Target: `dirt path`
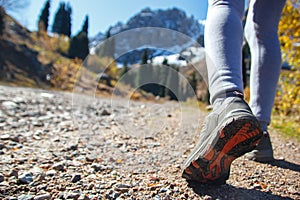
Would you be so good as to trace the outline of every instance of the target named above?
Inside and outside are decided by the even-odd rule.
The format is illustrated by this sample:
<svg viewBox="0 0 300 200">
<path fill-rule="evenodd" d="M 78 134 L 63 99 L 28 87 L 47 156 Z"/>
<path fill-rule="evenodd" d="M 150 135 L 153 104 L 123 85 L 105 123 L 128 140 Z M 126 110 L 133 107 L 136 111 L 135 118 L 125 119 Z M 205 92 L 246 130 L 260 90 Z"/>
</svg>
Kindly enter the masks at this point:
<svg viewBox="0 0 300 200">
<path fill-rule="evenodd" d="M 187 186 L 186 181 L 181 178 L 181 165 L 197 141 L 201 123 L 206 114 L 198 110 L 196 106 L 190 105 L 182 105 L 172 102 L 162 104 L 133 102 L 123 99 L 112 100 L 108 99 L 96 99 L 84 96 L 76 96 L 72 102 L 72 94 L 62 93 L 54 93 L 41 90 L 5 87 L 0 86 L 0 199 L 32 199 L 36 200 L 51 199 L 167 199 L 300 199 L 300 154 L 299 143 L 281 138 L 275 131 L 271 131 L 276 160 L 273 164 L 262 164 L 247 160 L 243 157 L 236 160 L 232 165 L 230 178 L 224 186 L 216 187 L 199 185 L 192 188 Z"/>
</svg>

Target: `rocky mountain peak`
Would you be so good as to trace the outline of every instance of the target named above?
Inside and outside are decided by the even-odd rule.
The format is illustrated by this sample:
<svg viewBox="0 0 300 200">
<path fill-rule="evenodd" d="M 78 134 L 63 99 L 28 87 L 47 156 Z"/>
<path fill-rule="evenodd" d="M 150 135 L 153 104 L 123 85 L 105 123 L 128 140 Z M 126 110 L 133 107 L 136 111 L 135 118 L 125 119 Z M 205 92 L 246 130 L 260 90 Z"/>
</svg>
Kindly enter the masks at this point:
<svg viewBox="0 0 300 200">
<path fill-rule="evenodd" d="M 160 37 L 169 40 L 168 44 L 165 46 L 169 51 L 159 50 L 150 50 L 150 54 L 154 56 L 169 55 L 172 53 L 172 44 L 176 49 L 176 53 L 190 45 L 183 42 L 178 42 L 175 32 L 173 35 L 166 35 L 170 33 L 170 30 L 175 31 L 188 37 L 195 40 L 203 33 L 203 27 L 193 16 L 189 16 L 183 11 L 177 8 L 173 8 L 165 10 L 160 9 L 156 10 L 152 10 L 148 6 L 132 17 L 125 23 L 118 22 L 114 26 L 110 27 L 109 31 L 111 36 L 130 30 L 134 30 L 135 29 L 134 33 L 135 37 L 125 37 L 116 39 L 115 44 L 115 49 L 116 55 L 119 55 L 118 52 L 129 52 L 130 50 L 130 55 L 116 56 L 117 61 L 121 63 L 125 62 L 132 63 L 139 62 L 141 55 L 141 49 L 145 48 L 142 45 L 137 47 L 137 43 L 143 44 L 144 41 L 149 41 L 149 37 L 152 31 Z M 106 37 L 96 37 L 91 40 L 91 48 L 95 48 L 96 44 L 100 44 Z M 144 28 L 147 27 L 163 28 L 159 34 L 157 29 L 154 31 L 150 29 L 141 29 L 141 34 L 137 28 Z M 103 36 L 105 34 L 99 34 Z M 167 29 L 168 31 L 164 31 Z M 154 38 L 153 33 L 152 36 Z"/>
</svg>

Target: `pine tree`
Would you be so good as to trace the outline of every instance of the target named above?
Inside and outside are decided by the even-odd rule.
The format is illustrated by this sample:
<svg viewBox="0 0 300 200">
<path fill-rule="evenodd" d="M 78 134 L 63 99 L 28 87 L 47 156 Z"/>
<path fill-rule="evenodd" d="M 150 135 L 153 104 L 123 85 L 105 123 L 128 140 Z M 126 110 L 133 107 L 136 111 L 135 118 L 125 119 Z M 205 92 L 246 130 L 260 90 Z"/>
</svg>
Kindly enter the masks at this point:
<svg viewBox="0 0 300 200">
<path fill-rule="evenodd" d="M 64 28 L 62 29 L 64 30 L 62 34 L 63 34 L 69 37 L 71 36 L 71 21 L 72 9 L 69 3 L 68 3 L 65 8 L 64 17 L 65 20 L 63 22 L 63 27 L 66 27 Z"/>
<path fill-rule="evenodd" d="M 48 1 L 46 2 L 39 17 L 38 26 L 38 31 L 41 32 L 47 32 L 49 23 L 49 16 L 50 12 L 49 14 L 50 4 L 50 0 L 46 0 Z"/>
<path fill-rule="evenodd" d="M 89 18 L 87 14 L 85 17 L 84 25 L 83 23 L 82 31 L 86 33 L 88 35 L 89 22 Z"/>
<path fill-rule="evenodd" d="M 5 26 L 5 18 L 4 20 L 5 16 L 5 11 L 1 5 L 0 7 L 0 36 L 2 36 L 4 32 Z"/>
<path fill-rule="evenodd" d="M 179 70 L 174 66 L 170 66 L 168 69 L 168 73 L 165 88 L 165 96 L 169 96 L 171 100 L 177 100 L 178 90 L 178 86 L 179 80 L 178 73 L 175 73 Z"/>
<path fill-rule="evenodd" d="M 114 39 L 115 38 L 111 37 L 111 26 L 106 33 L 106 40 L 96 49 L 96 53 L 100 58 L 105 57 L 114 58 L 115 48 L 115 44 Z"/>
<path fill-rule="evenodd" d="M 189 80 L 189 84 L 190 84 L 194 92 L 196 93 L 197 89 L 197 82 L 196 73 L 197 72 L 193 71 L 188 80 Z"/>
<path fill-rule="evenodd" d="M 138 69 L 136 79 L 135 81 L 136 83 L 137 88 L 138 86 L 142 89 L 145 89 L 144 85 L 143 87 L 142 84 L 144 81 L 145 83 L 145 77 L 146 79 L 145 75 L 147 74 L 147 67 L 144 65 L 147 64 L 148 55 L 147 51 L 149 50 L 145 49 L 142 54 L 141 57 L 141 64 L 139 68 Z"/>
<path fill-rule="evenodd" d="M 142 66 L 143 64 L 147 64 L 148 62 L 148 51 L 149 50 L 145 49 L 142 54 L 141 58 L 141 62 Z"/>
<path fill-rule="evenodd" d="M 76 36 L 72 37 L 71 41 L 70 42 L 70 46 L 68 52 L 70 58 L 79 58 L 83 60 L 84 59 L 88 56 L 89 52 L 89 48 L 88 44 L 89 44 L 88 38 L 86 34 L 87 33 L 80 31 Z"/>
<path fill-rule="evenodd" d="M 65 3 L 63 2 L 61 2 L 57 11 L 56 12 L 54 20 L 52 27 L 52 32 L 55 33 L 61 34 L 62 32 L 62 28 L 64 19 Z"/>
<path fill-rule="evenodd" d="M 55 16 L 52 28 L 52 32 L 55 33 L 65 35 L 69 37 L 71 36 L 71 18 L 72 10 L 70 5 L 68 3 L 67 5 L 63 2 L 61 2 L 59 8 L 56 13 Z"/>
<path fill-rule="evenodd" d="M 166 81 L 168 73 L 168 69 L 169 65 L 168 63 L 168 59 L 165 58 L 162 63 L 162 66 L 160 67 L 159 82 L 159 96 L 161 97 L 165 97 L 165 91 Z"/>
<path fill-rule="evenodd" d="M 121 71 L 120 72 L 120 77 L 125 76 L 123 75 L 127 75 L 126 74 L 129 70 L 128 63 L 126 60 L 123 65 L 123 67 Z"/>
</svg>

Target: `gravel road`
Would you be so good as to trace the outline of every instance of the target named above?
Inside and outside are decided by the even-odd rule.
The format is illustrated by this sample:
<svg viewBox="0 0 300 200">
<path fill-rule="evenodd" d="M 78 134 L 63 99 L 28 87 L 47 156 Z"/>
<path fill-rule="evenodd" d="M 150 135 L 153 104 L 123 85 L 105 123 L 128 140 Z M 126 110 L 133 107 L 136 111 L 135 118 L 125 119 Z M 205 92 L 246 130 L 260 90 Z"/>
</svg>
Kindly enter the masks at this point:
<svg viewBox="0 0 300 200">
<path fill-rule="evenodd" d="M 181 165 L 197 141 L 201 123 L 206 114 L 191 103 L 180 104 L 175 102 L 159 103 L 151 102 L 135 102 L 120 98 L 112 100 L 105 98 L 95 98 L 87 96 L 25 88 L 0 86 L 0 199 L 20 200 L 77 199 L 85 200 L 94 199 L 152 199 L 156 200 L 181 199 L 300 199 L 300 154 L 299 143 L 282 137 L 272 129 L 271 133 L 276 161 L 268 165 L 246 160 L 243 156 L 233 162 L 231 169 L 231 175 L 226 185 L 218 186 L 194 185 L 188 186 L 185 180 L 181 178 Z"/>
</svg>

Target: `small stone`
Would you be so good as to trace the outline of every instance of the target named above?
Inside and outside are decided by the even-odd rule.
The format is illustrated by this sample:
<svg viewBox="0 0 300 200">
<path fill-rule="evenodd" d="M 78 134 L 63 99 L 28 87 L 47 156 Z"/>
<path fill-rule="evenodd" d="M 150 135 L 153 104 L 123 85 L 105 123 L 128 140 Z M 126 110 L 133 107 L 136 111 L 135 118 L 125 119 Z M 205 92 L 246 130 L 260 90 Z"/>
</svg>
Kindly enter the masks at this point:
<svg viewBox="0 0 300 200">
<path fill-rule="evenodd" d="M 11 138 L 9 134 L 2 134 L 0 137 L 1 140 L 10 140 Z"/>
<path fill-rule="evenodd" d="M 32 182 L 33 180 L 32 174 L 29 172 L 24 172 L 24 173 L 20 175 L 18 179 L 21 184 L 28 184 Z"/>
<path fill-rule="evenodd" d="M 31 122 L 33 126 L 40 127 L 42 127 L 44 125 L 41 121 L 35 120 Z"/>
<path fill-rule="evenodd" d="M 161 197 L 158 195 L 157 194 L 154 198 L 154 200 L 161 200 Z"/>
<path fill-rule="evenodd" d="M 4 182 L 0 182 L 0 186 L 9 187 L 10 187 L 10 184 L 6 181 L 2 181 Z"/>
<path fill-rule="evenodd" d="M 80 200 L 89 200 L 91 199 L 87 196 L 89 195 L 83 194 L 77 199 Z"/>
<path fill-rule="evenodd" d="M 55 171 L 57 170 L 52 169 L 50 170 L 45 173 L 47 177 L 48 176 L 55 176 L 57 172 Z"/>
<path fill-rule="evenodd" d="M 15 97 L 13 100 L 13 102 L 18 103 L 16 104 L 25 103 L 25 100 L 21 97 Z"/>
<path fill-rule="evenodd" d="M 91 162 L 95 161 L 96 159 L 97 161 L 98 156 L 95 154 L 88 154 L 86 157 L 86 161 Z"/>
<path fill-rule="evenodd" d="M 91 166 L 91 168 L 93 168 L 95 172 L 97 172 L 105 169 L 102 165 L 97 163 L 93 163 Z"/>
<path fill-rule="evenodd" d="M 50 99 L 54 97 L 54 94 L 48 93 L 41 93 L 40 96 L 45 98 L 49 98 Z"/>
<path fill-rule="evenodd" d="M 72 144 L 67 147 L 67 151 L 74 151 L 78 149 L 78 145 L 76 144 Z"/>
<path fill-rule="evenodd" d="M 18 176 L 18 170 L 17 169 L 13 169 L 9 172 L 8 176 L 11 177 L 13 176 L 17 178 Z"/>
<path fill-rule="evenodd" d="M 1 172 L 0 175 L 0 183 L 4 181 L 4 176 Z"/>
<path fill-rule="evenodd" d="M 103 109 L 101 113 L 102 116 L 107 116 L 112 114 L 105 109 Z"/>
<path fill-rule="evenodd" d="M 15 110 L 19 107 L 18 106 L 15 102 L 9 101 L 5 101 L 3 102 L 2 103 L 2 107 L 7 110 Z"/>
<path fill-rule="evenodd" d="M 71 192 L 69 193 L 64 194 L 64 199 L 78 199 L 80 197 L 80 193 Z"/>
<path fill-rule="evenodd" d="M 79 181 L 80 179 L 81 181 L 81 174 L 74 174 L 71 179 L 71 182 L 75 183 Z"/>
<path fill-rule="evenodd" d="M 34 200 L 46 200 L 51 199 L 51 195 L 49 194 L 44 194 L 36 196 L 35 195 Z"/>
<path fill-rule="evenodd" d="M 64 163 L 56 163 L 52 165 L 51 168 L 52 169 L 59 171 L 64 171 L 65 169 Z"/>
<path fill-rule="evenodd" d="M 118 191 L 122 192 L 126 192 L 132 187 L 130 185 L 122 184 L 118 184 L 115 186 L 115 190 Z"/>
<path fill-rule="evenodd" d="M 166 188 L 162 188 L 158 191 L 161 193 L 164 193 L 168 191 L 170 189 Z"/>
<path fill-rule="evenodd" d="M 262 189 L 261 185 L 257 183 L 253 184 L 253 189 Z"/>
<path fill-rule="evenodd" d="M 33 196 L 31 195 L 27 195 L 23 194 L 19 196 L 18 195 L 18 200 L 32 200 L 33 198 Z"/>
</svg>

